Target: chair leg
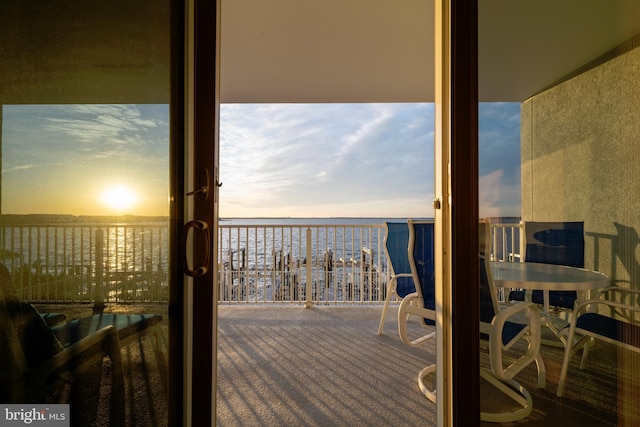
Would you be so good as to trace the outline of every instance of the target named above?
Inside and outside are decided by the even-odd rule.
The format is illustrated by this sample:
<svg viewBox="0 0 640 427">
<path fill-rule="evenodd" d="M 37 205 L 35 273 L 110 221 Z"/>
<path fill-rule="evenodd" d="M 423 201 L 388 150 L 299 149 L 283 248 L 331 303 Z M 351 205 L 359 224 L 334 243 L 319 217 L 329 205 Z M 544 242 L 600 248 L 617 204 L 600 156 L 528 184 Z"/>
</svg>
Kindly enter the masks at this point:
<svg viewBox="0 0 640 427">
<path fill-rule="evenodd" d="M 387 287 L 387 291 L 382 313 L 377 334 L 382 336 L 385 321 L 387 316 L 388 308 L 394 287 L 394 280 L 393 278 L 389 280 Z"/>
<path fill-rule="evenodd" d="M 434 389 L 432 390 L 424 384 L 424 379 L 430 374 L 436 372 L 436 366 L 435 364 L 425 368 L 420 371 L 418 378 L 418 383 L 419 387 L 422 392 L 431 402 L 436 403 L 436 390 Z"/>
<path fill-rule="evenodd" d="M 547 388 L 546 387 L 546 368 L 542 357 L 539 353 L 538 356 L 534 359 L 535 361 L 538 373 L 538 388 L 543 389 Z"/>
<path fill-rule="evenodd" d="M 111 383 L 110 418 L 109 425 L 113 427 L 125 426 L 125 396 L 124 377 L 119 337 L 116 330 L 114 330 L 115 334 L 111 334 L 108 345 L 108 352 L 111 363 Z"/>
<path fill-rule="evenodd" d="M 527 417 L 531 412 L 533 408 L 533 400 L 529 392 L 517 382 L 513 380 L 502 381 L 496 378 L 489 369 L 481 369 L 481 377 L 491 384 L 511 399 L 521 407 L 515 411 L 495 413 L 485 412 L 481 412 L 480 417 L 481 421 L 490 422 L 498 422 L 503 423 L 516 421 Z"/>
<path fill-rule="evenodd" d="M 584 369 L 588 356 L 590 347 L 591 347 L 595 344 L 595 340 L 594 338 L 590 338 L 585 344 L 583 348 L 583 354 L 581 359 L 580 368 L 581 370 Z"/>
<path fill-rule="evenodd" d="M 565 347 L 564 355 L 560 373 L 556 395 L 561 398 L 564 390 L 564 386 L 566 379 L 568 371 L 568 366 L 571 358 L 580 347 L 585 348 L 585 340 L 589 340 L 591 338 L 587 336 L 583 337 L 574 344 L 575 330 L 574 326 L 570 327 L 569 333 L 567 337 L 567 343 Z"/>
</svg>

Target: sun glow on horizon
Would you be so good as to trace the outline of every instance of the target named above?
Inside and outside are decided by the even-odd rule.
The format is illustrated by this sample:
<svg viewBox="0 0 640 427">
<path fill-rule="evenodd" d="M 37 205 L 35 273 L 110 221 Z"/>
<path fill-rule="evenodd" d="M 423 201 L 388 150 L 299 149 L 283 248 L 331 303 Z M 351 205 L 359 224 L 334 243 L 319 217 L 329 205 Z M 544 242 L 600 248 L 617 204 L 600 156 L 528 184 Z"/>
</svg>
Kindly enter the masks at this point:
<svg viewBox="0 0 640 427">
<path fill-rule="evenodd" d="M 138 200 L 138 197 L 132 189 L 122 185 L 115 185 L 106 189 L 101 196 L 101 203 L 113 211 L 122 212 L 135 206 Z"/>
</svg>

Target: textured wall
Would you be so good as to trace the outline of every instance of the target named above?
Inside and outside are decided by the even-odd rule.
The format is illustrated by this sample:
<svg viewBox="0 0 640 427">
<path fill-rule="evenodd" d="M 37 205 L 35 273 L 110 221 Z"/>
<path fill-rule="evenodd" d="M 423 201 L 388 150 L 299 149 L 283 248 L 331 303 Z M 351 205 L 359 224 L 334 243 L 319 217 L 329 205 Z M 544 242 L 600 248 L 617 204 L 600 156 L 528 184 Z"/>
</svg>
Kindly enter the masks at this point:
<svg viewBox="0 0 640 427">
<path fill-rule="evenodd" d="M 640 288 L 640 120 L 640 48 L 636 48 L 525 101 L 522 106 L 521 128 L 522 182 L 522 220 L 550 221 L 561 220 L 585 221 L 586 237 L 586 267 L 598 269 L 608 274 L 621 285 Z"/>
</svg>

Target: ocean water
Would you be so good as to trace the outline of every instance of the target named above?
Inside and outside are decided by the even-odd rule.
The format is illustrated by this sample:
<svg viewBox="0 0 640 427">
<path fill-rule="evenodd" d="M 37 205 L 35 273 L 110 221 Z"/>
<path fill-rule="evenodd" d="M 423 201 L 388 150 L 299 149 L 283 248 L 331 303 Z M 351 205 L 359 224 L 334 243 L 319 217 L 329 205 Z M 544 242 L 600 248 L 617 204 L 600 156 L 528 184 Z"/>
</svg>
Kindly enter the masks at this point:
<svg viewBox="0 0 640 427">
<path fill-rule="evenodd" d="M 263 301 L 282 300 L 297 300 L 304 294 L 307 280 L 307 274 L 311 274 L 311 281 L 315 299 L 349 301 L 380 300 L 381 284 L 386 282 L 387 263 L 383 247 L 385 228 L 384 221 L 402 222 L 407 218 L 342 218 L 258 218 L 224 219 L 219 222 L 218 246 L 221 299 L 230 301 L 251 300 Z"/>
<path fill-rule="evenodd" d="M 390 222 L 406 222 L 408 218 L 385 218 L 371 217 L 367 218 L 363 217 L 333 217 L 329 218 L 227 218 L 220 219 L 220 225 L 273 225 L 277 226 L 282 225 L 294 225 L 298 226 L 305 225 L 358 225 L 383 224 L 385 221 Z M 432 218 L 423 218 L 426 219 L 434 219 Z"/>
<path fill-rule="evenodd" d="M 271 264 L 278 262 L 273 257 L 286 256 L 295 260 L 303 260 L 308 256 L 307 247 L 311 244 L 311 256 L 316 261 L 330 256 L 335 260 L 352 260 L 361 258 L 363 248 L 372 251 L 377 263 L 387 262 L 382 256 L 384 236 L 384 222 L 404 222 L 406 218 L 337 218 L 258 218 L 222 219 L 219 224 L 218 252 L 222 262 L 236 266 L 238 262 L 249 269 L 271 268 Z"/>
</svg>

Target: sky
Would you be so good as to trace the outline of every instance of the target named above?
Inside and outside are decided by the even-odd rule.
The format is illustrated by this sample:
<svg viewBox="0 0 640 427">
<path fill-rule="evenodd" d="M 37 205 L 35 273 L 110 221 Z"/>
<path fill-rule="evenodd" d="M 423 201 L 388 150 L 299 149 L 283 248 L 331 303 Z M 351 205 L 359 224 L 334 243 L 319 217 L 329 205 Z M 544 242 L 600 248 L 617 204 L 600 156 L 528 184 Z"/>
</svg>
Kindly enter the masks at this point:
<svg viewBox="0 0 640 427">
<path fill-rule="evenodd" d="M 434 197 L 433 167 L 434 151 L 434 104 L 225 104 L 221 106 L 221 158 L 221 217 L 254 216 L 328 217 L 332 216 L 383 217 L 433 217 L 432 201 Z M 480 182 L 481 216 L 520 216 L 520 103 L 492 103 L 479 105 Z"/>
<path fill-rule="evenodd" d="M 220 217 L 433 217 L 433 104 L 222 104 L 220 123 Z M 2 111 L 2 213 L 26 214 L 116 215 L 121 214 L 163 216 L 168 214 L 169 162 L 168 105 L 41 105 L 5 106 Z M 518 103 L 480 104 L 480 186 L 481 216 L 518 216 L 520 211 L 520 107 Z"/>
<path fill-rule="evenodd" d="M 169 132 L 168 105 L 30 105 L 8 106 L 4 105 L 2 117 L 2 213 L 29 214 L 114 215 L 122 214 L 164 216 L 168 215 Z"/>
</svg>

